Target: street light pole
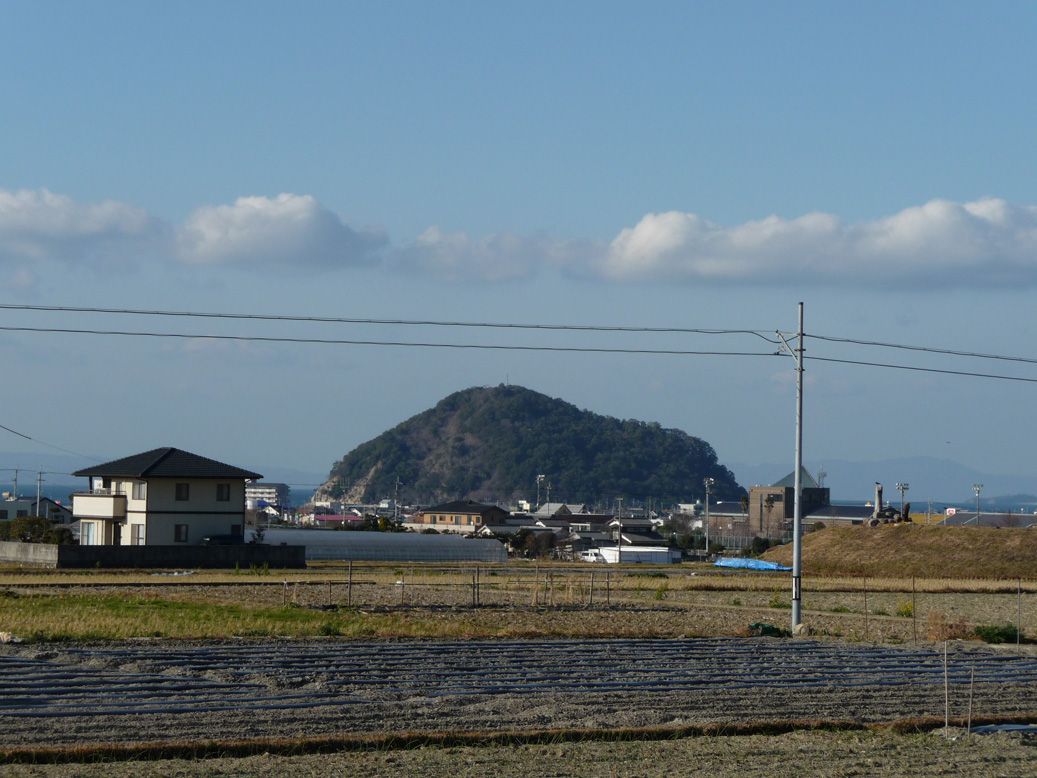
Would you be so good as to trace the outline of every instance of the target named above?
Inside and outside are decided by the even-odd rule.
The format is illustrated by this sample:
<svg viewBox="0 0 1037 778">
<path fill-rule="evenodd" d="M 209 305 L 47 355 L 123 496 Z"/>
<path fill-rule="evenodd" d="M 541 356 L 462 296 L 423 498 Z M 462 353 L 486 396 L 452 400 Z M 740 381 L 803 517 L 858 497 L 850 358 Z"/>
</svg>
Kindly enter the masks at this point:
<svg viewBox="0 0 1037 778">
<path fill-rule="evenodd" d="M 979 496 L 981 491 L 983 487 L 983 484 L 977 484 L 973 484 L 973 488 L 975 492 L 976 496 L 976 525 L 979 526 L 980 500 Z"/>
<path fill-rule="evenodd" d="M 709 559 L 709 502 L 712 485 L 715 483 L 715 479 L 711 477 L 704 478 L 705 492 L 705 552 L 707 560 Z"/>
<path fill-rule="evenodd" d="M 905 482 L 903 483 L 898 482 L 895 487 L 900 491 L 901 495 L 901 519 L 904 520 L 908 518 L 904 516 L 905 503 L 904 500 L 904 493 L 909 490 L 909 484 Z"/>
</svg>

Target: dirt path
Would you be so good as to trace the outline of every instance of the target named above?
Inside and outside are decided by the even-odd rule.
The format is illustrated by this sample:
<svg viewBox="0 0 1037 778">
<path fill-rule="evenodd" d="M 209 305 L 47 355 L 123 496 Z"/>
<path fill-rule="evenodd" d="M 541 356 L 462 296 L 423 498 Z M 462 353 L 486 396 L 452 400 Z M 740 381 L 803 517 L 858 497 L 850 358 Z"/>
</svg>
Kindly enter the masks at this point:
<svg viewBox="0 0 1037 778">
<path fill-rule="evenodd" d="M 715 776 L 731 778 L 763 773 L 770 778 L 834 777 L 848 778 L 880 775 L 889 778 L 945 775 L 979 777 L 1037 775 L 1037 744 L 1031 736 L 1001 734 L 964 739 L 959 731 L 955 740 L 939 734 L 902 735 L 886 732 L 823 733 L 796 732 L 775 736 L 688 738 L 667 741 L 593 742 L 505 747 L 461 747 L 355 752 L 284 757 L 267 754 L 235 759 L 175 760 L 156 762 L 109 762 L 102 764 L 2 765 L 0 773 L 13 778 L 148 778 L 156 775 L 183 778 L 305 778 L 336 775 L 364 778 L 408 776 L 466 778 L 600 778 L 604 776 L 631 778 L 660 778 L 677 775 Z"/>
</svg>

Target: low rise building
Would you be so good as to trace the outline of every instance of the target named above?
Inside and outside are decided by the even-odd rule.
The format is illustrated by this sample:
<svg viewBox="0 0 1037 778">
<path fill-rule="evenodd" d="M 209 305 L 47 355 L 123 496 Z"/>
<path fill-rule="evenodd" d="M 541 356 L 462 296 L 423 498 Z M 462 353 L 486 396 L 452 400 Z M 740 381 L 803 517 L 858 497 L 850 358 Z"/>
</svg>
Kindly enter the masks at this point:
<svg viewBox="0 0 1037 778">
<path fill-rule="evenodd" d="M 245 517 L 245 488 L 247 481 L 262 478 L 260 474 L 167 446 L 77 471 L 72 475 L 89 478 L 89 489 L 73 494 L 73 518 L 80 522 L 80 544 L 85 545 L 159 545 L 198 544 L 208 537 L 239 537 L 244 535 Z"/>
<path fill-rule="evenodd" d="M 479 503 L 470 501 L 454 501 L 420 510 L 407 525 L 419 530 L 426 529 L 434 529 L 440 532 L 450 532 L 464 534 L 472 534 L 487 526 L 504 525 L 509 515 L 507 511 L 498 506 Z"/>
<path fill-rule="evenodd" d="M 41 516 L 53 522 L 67 524 L 72 521 L 72 513 L 69 508 L 51 499 L 44 497 L 38 501 L 34 498 L 18 498 L 10 497 L 0 501 L 0 520 L 9 520 L 20 517 L 29 516 Z"/>
</svg>

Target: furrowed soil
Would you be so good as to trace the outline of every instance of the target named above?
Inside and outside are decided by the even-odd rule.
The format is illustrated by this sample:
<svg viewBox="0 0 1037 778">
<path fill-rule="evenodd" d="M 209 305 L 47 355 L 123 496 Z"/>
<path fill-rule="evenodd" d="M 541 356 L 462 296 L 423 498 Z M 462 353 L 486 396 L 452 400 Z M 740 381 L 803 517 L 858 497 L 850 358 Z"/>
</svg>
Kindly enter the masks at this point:
<svg viewBox="0 0 1037 778">
<path fill-rule="evenodd" d="M 966 738 L 963 729 L 900 733 L 882 725 L 910 719 L 942 720 L 945 700 L 943 686 L 858 687 L 711 689 L 645 694 L 503 694 L 429 698 L 386 698 L 355 706 L 336 705 L 310 708 L 166 714 L 0 719 L 0 776 L 293 776 L 330 775 L 585 776 L 744 775 L 748 769 L 773 776 L 828 775 L 1037 775 L 1037 740 L 1034 735 L 1001 733 Z M 67 601 L 96 596 L 235 607 L 320 609 L 325 623 L 346 630 L 365 623 L 379 625 L 371 634 L 382 639 L 437 637 L 467 639 L 745 636 L 754 621 L 788 626 L 787 581 L 761 578 L 737 585 L 719 577 L 708 585 L 686 577 L 632 579 L 613 590 L 611 607 L 588 603 L 588 592 L 563 578 L 548 591 L 485 587 L 478 608 L 467 607 L 468 589 L 423 585 L 413 574 L 406 585 L 358 588 L 351 608 L 344 608 L 341 584 L 306 581 L 281 586 L 243 582 L 236 586 L 189 584 L 19 588 L 10 582 L 12 618 L 26 619 L 10 631 L 29 635 L 34 628 L 30 613 L 15 610 L 30 599 Z M 816 638 L 904 645 L 964 636 L 972 625 L 1022 622 L 1024 634 L 1037 631 L 1034 587 L 1028 582 L 1023 607 L 1012 589 L 988 591 L 862 591 L 844 586 L 805 592 L 804 617 Z M 45 750 L 34 763 L 3 762 L 4 749 L 78 748 L 105 744 L 212 743 L 270 743 L 269 752 L 223 759 L 211 748 L 202 759 L 133 760 L 133 754 L 105 761 L 46 764 Z M 279 741 L 409 733 L 575 732 L 582 729 L 613 734 L 582 742 L 563 733 L 534 744 L 423 745 L 328 746 L 335 753 L 289 755 Z M 978 684 L 971 693 L 975 715 L 1037 715 L 1037 684 Z M 776 734 L 688 736 L 685 727 L 745 724 L 803 722 L 803 729 Z M 0 646 L 0 655 L 50 660 L 61 656 L 63 644 L 42 642 Z M 278 680 L 255 675 L 247 680 L 291 693 L 320 688 L 318 680 L 281 688 Z M 965 689 L 952 690 L 952 718 L 965 717 Z M 845 731 L 810 731 L 809 725 L 845 722 Z M 680 737 L 638 734 L 645 727 L 685 734 Z M 277 636 L 244 638 L 259 647 Z M 341 637 L 318 642 L 332 653 Z M 180 641 L 160 638 L 156 644 L 178 646 Z M 196 634 L 182 645 L 198 645 Z"/>
</svg>

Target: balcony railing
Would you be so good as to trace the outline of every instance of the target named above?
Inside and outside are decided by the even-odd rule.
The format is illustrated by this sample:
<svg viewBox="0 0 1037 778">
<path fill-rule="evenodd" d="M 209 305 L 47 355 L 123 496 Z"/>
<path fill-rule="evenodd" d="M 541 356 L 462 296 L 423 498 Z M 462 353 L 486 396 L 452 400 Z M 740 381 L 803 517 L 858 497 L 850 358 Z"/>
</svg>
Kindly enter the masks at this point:
<svg viewBox="0 0 1037 778">
<path fill-rule="evenodd" d="M 126 495 L 120 491 L 109 489 L 94 490 L 73 493 L 73 512 L 75 517 L 80 518 L 107 519 L 125 519 L 127 503 Z"/>
</svg>

